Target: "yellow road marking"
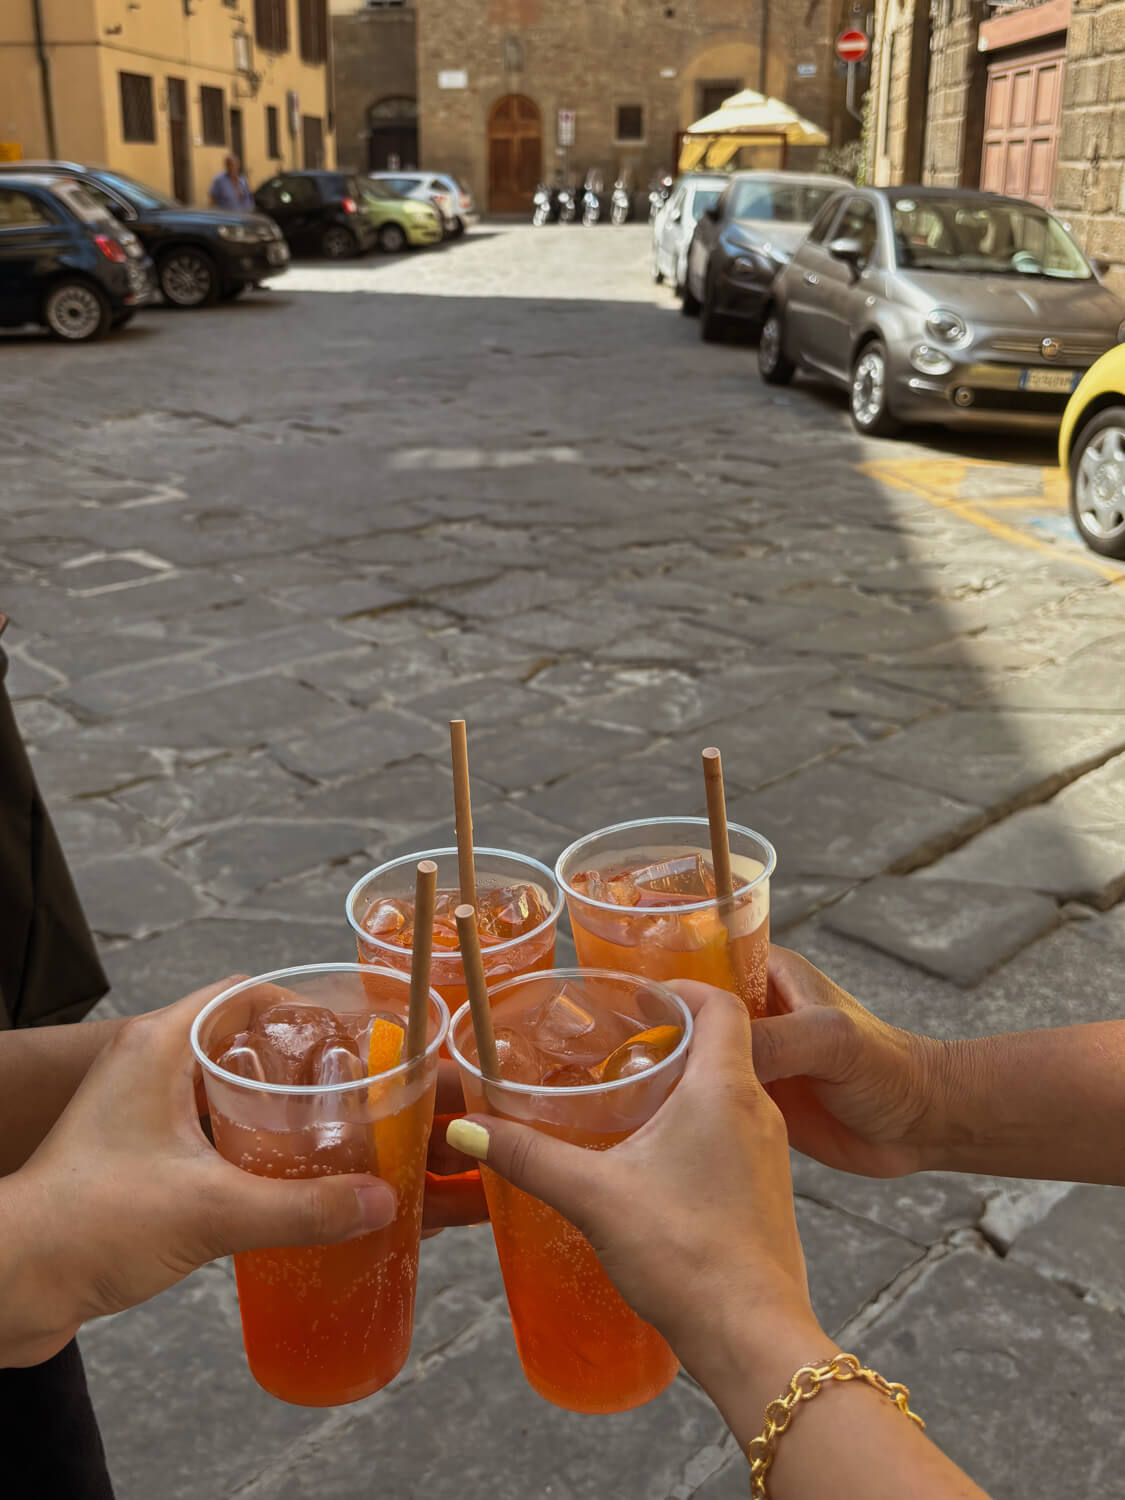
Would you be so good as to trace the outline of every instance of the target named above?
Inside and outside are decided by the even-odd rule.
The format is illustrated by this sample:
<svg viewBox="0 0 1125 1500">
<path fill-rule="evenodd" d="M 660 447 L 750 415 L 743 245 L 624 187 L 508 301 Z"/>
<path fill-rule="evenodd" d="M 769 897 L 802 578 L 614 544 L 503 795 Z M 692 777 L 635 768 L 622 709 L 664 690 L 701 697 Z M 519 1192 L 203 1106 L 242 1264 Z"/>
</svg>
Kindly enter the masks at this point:
<svg viewBox="0 0 1125 1500">
<path fill-rule="evenodd" d="M 1004 510 L 1016 507 L 1054 513 L 1066 511 L 1068 503 L 1066 478 L 1058 468 L 1042 468 L 1043 495 L 1000 495 L 967 500 L 960 498 L 960 489 L 970 470 L 1011 469 L 1011 463 L 969 459 L 942 459 L 936 455 L 926 460 L 877 460 L 858 465 L 860 471 L 879 482 L 922 499 L 977 526 L 999 538 L 1055 559 L 1078 565 L 1115 584 L 1125 584 L 1125 572 L 1111 561 L 1085 551 L 1080 542 L 1073 553 L 1034 536 L 989 513 L 993 508 Z"/>
</svg>

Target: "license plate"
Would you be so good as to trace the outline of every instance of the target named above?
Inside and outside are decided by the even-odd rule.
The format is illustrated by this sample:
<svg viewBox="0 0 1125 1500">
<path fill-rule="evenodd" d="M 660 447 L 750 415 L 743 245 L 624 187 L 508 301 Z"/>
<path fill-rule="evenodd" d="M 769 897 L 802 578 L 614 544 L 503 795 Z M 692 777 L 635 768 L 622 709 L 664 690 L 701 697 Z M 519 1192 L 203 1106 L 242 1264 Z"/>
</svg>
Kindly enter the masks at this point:
<svg viewBox="0 0 1125 1500">
<path fill-rule="evenodd" d="M 1081 372 L 1066 370 L 1023 370 L 1020 377 L 1020 389 L 1032 392 L 1069 394 L 1075 387 L 1081 377 Z"/>
<path fill-rule="evenodd" d="M 270 265 L 282 265 L 286 263 L 288 259 L 288 249 L 284 244 L 276 243 L 272 243 L 267 248 L 267 260 Z"/>
</svg>

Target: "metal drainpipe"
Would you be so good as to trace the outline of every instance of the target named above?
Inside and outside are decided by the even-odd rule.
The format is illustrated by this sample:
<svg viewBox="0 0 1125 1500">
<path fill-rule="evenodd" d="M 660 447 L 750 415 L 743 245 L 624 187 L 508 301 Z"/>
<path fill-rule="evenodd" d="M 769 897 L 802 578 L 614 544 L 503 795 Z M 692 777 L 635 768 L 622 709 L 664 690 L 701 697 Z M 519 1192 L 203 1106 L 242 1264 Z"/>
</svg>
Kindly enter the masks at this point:
<svg viewBox="0 0 1125 1500">
<path fill-rule="evenodd" d="M 47 51 L 42 11 L 41 0 L 31 0 L 31 4 L 37 53 L 41 78 L 41 90 L 49 156 L 53 159 L 58 159 L 58 150 L 50 67 Z"/>
</svg>

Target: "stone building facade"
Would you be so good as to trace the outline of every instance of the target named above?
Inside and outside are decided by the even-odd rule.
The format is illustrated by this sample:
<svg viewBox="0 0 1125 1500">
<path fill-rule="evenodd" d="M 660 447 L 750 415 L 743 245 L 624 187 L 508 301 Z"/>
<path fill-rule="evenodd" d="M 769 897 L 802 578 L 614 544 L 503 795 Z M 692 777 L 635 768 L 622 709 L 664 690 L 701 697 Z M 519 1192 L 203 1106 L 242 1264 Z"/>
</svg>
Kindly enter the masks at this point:
<svg viewBox="0 0 1125 1500">
<path fill-rule="evenodd" d="M 987 0 L 877 0 L 867 142 L 872 179 L 878 183 L 918 181 L 940 185 L 965 185 L 1022 195 L 1052 208 L 1069 223 L 1088 252 L 1109 262 L 1108 280 L 1125 291 L 1125 0 L 1046 0 L 998 5 Z"/>
<path fill-rule="evenodd" d="M 366 4 L 361 0 L 332 0 L 332 17 L 338 157 L 341 163 L 357 169 L 383 169 L 390 165 L 409 167 L 418 165 L 416 13 L 413 3 Z"/>
<path fill-rule="evenodd" d="M 372 143 L 372 109 L 382 101 L 410 96 L 403 55 L 409 27 L 416 25 L 415 92 L 419 131 L 419 164 L 454 172 L 468 182 L 484 208 L 499 212 L 529 209 L 534 182 L 558 171 L 579 179 L 589 167 L 600 168 L 607 183 L 624 172 L 640 190 L 656 171 L 674 169 L 681 134 L 687 125 L 742 88 L 764 89 L 825 129 L 835 146 L 855 137 L 860 129 L 845 109 L 844 80 L 834 61 L 833 41 L 844 25 L 866 25 L 866 0 L 566 0 L 333 0 L 340 157 L 364 166 Z M 817 151 L 790 154 L 790 165 L 816 165 Z"/>
</svg>

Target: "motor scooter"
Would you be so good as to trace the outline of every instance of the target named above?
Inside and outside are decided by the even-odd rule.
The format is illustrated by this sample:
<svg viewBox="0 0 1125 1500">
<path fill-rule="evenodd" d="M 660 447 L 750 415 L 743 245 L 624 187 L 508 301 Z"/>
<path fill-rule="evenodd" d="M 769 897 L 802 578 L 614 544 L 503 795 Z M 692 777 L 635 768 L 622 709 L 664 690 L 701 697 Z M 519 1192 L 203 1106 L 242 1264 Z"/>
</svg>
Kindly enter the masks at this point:
<svg viewBox="0 0 1125 1500">
<path fill-rule="evenodd" d="M 589 227 L 597 224 L 601 216 L 601 206 L 600 195 L 604 190 L 603 180 L 600 172 L 595 169 L 590 169 L 587 174 L 581 196 L 582 225 Z"/>
</svg>

